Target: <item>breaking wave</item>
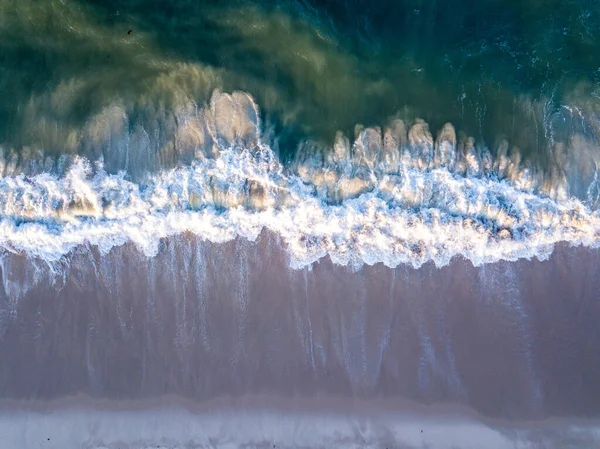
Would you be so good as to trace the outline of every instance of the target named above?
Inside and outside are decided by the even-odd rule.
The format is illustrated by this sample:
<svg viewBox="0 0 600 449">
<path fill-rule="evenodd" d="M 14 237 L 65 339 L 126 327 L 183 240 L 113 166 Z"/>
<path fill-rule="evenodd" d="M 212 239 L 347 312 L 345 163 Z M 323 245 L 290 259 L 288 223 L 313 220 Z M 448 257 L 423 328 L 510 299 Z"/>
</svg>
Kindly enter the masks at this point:
<svg viewBox="0 0 600 449">
<path fill-rule="evenodd" d="M 452 124 L 446 124 L 434 137 L 427 123 L 418 119 L 409 126 L 400 119 L 392 120 L 385 129 L 357 127 L 354 143 L 339 132 L 331 150 L 305 141 L 294 162 L 285 166 L 262 137 L 259 110 L 250 96 L 244 93 L 223 94 L 216 91 L 208 107 L 194 111 L 178 123 L 171 146 L 190 160 L 170 169 L 163 169 L 134 182 L 127 172 L 112 173 L 104 167 L 103 156 L 94 161 L 81 156 L 29 156 L 25 165 L 16 153 L 4 152 L 0 164 L 0 248 L 55 262 L 79 245 L 92 244 L 104 252 L 131 241 L 150 257 L 157 253 L 162 238 L 187 233 L 216 243 L 232 240 L 239 236 L 253 241 L 265 229 L 279 236 L 287 249 L 291 267 L 300 268 L 329 255 L 333 263 L 358 267 L 382 262 L 391 268 L 403 263 L 418 267 L 431 260 L 440 267 L 459 255 L 476 265 L 502 260 L 549 256 L 557 242 L 564 241 L 574 245 L 597 246 L 600 242 L 600 216 L 594 208 L 598 191 L 597 165 L 588 166 L 586 185 L 574 187 L 573 162 L 557 164 L 550 174 L 521 159 L 520 152 L 501 140 L 493 154 L 471 138 L 458 136 Z M 110 132 L 124 116 L 114 107 L 108 115 L 87 126 L 90 137 Z M 136 141 L 140 146 L 152 139 L 141 130 Z M 128 158 L 129 146 L 118 157 Z"/>
</svg>

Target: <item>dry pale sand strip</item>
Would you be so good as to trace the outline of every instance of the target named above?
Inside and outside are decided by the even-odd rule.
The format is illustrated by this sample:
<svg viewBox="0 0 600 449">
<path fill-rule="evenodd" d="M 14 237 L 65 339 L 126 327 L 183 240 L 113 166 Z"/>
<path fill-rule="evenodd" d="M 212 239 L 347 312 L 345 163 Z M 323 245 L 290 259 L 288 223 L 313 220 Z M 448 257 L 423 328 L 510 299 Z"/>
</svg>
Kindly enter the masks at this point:
<svg viewBox="0 0 600 449">
<path fill-rule="evenodd" d="M 183 236 L 164 241 L 158 257 L 146 260 L 131 244 L 117 248 L 102 257 L 95 248 L 81 248 L 55 267 L 9 254 L 2 258 L 2 287 L 0 294 L 0 398 L 20 400 L 52 400 L 82 393 L 98 399 L 141 400 L 172 395 L 200 403 L 224 396 L 269 395 L 291 400 L 299 397 L 314 401 L 323 395 L 368 400 L 382 398 L 426 404 L 459 404 L 491 417 L 518 420 L 546 419 L 550 417 L 593 418 L 600 416 L 600 275 L 600 251 L 559 246 L 550 260 L 506 262 L 476 268 L 460 258 L 441 270 L 429 264 L 418 270 L 402 266 L 394 270 L 378 265 L 354 271 L 323 260 L 308 270 L 290 271 L 280 241 L 265 233 L 255 242 L 239 241 L 218 245 Z"/>
<path fill-rule="evenodd" d="M 461 407 L 403 404 L 404 408 L 392 411 L 389 407 L 399 405 L 384 402 L 362 403 L 346 399 L 320 399 L 309 403 L 303 399 L 283 401 L 274 398 L 248 397 L 237 399 L 214 400 L 204 404 L 192 403 L 174 398 L 165 398 L 142 402 L 93 400 L 86 397 L 74 397 L 67 400 L 23 403 L 17 406 L 9 401 L 3 403 L 0 409 L 0 449 L 31 448 L 84 449 L 183 448 L 379 448 L 493 449 L 516 448 L 547 449 L 592 448 L 600 445 L 600 421 L 556 419 L 533 422 L 509 422 L 482 418 Z"/>
</svg>

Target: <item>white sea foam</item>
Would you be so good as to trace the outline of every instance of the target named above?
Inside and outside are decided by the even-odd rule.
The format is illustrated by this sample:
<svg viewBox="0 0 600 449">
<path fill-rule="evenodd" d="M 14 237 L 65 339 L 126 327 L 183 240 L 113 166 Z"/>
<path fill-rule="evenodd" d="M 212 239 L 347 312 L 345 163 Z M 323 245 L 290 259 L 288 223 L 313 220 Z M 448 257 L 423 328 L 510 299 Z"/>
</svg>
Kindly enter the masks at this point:
<svg viewBox="0 0 600 449">
<path fill-rule="evenodd" d="M 108 174 L 101 163 L 75 156 L 67 170 L 42 173 L 32 176 L 8 174 L 0 179 L 0 247 L 53 262 L 82 244 L 97 245 L 102 252 L 131 241 L 149 257 L 155 255 L 163 238 L 187 232 L 216 243 L 242 237 L 253 241 L 264 229 L 279 235 L 287 246 L 291 267 L 300 268 L 328 255 L 337 264 L 357 266 L 381 262 L 390 267 L 405 263 L 417 267 L 431 260 L 440 267 L 456 256 L 464 256 L 477 265 L 494 261 L 549 256 L 555 243 L 563 241 L 576 245 L 597 246 L 600 241 L 600 216 L 581 200 L 568 195 L 568 183 L 558 175 L 550 184 L 539 181 L 529 167 L 521 167 L 518 152 L 506 157 L 502 150 L 494 162 L 488 152 L 476 149 L 472 138 L 458 144 L 453 127 L 447 124 L 435 140 L 425 122 L 418 121 L 407 130 L 403 122 L 395 121 L 383 132 L 377 128 L 362 129 L 353 145 L 339 134 L 333 151 L 324 158 L 309 148 L 290 169 L 282 166 L 270 148 L 260 138 L 257 109 L 246 94 L 217 95 L 209 109 L 200 115 L 204 121 L 193 129 L 204 129 L 200 143 L 213 142 L 210 151 L 197 155 L 191 164 L 156 173 L 143 184 L 130 181 L 125 173 Z"/>
</svg>

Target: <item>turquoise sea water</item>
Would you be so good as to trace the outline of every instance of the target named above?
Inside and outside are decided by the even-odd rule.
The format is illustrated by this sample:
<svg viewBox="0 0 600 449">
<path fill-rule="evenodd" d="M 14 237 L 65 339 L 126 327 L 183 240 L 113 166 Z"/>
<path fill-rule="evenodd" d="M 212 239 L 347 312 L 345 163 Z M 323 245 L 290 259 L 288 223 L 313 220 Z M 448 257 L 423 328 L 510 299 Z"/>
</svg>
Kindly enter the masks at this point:
<svg viewBox="0 0 600 449">
<path fill-rule="evenodd" d="M 431 260 L 442 266 L 459 254 L 478 264 L 500 260 L 548 256 L 557 242 L 598 246 L 600 231 L 600 11 L 592 1 L 346 1 L 303 1 L 0 0 L 0 246 L 55 261 L 83 243 L 108 249 L 133 240 L 149 257 L 157 253 L 161 238 L 188 232 L 219 243 L 242 236 L 253 240 L 265 228 L 283 237 L 295 266 L 305 266 L 328 255 L 339 264 L 407 263 L 418 266 Z"/>
<path fill-rule="evenodd" d="M 576 132 L 596 137 L 600 107 L 600 9 L 594 0 L 381 1 L 268 1 L 65 0 L 1 0 L 0 5 L 0 142 L 20 153 L 26 147 L 57 153 L 90 152 L 83 128 L 95 116 L 116 106 L 128 113 L 130 129 L 140 126 L 160 139 L 173 130 L 173 122 L 190 101 L 202 106 L 215 89 L 246 91 L 255 98 L 285 160 L 293 157 L 300 142 L 310 139 L 329 147 L 338 129 L 352 137 L 356 125 L 385 126 L 392 117 L 426 120 L 434 132 L 447 122 L 453 123 L 459 133 L 471 136 L 494 151 L 503 137 L 527 156 L 552 165 L 552 146 L 558 141 L 568 143 Z"/>
</svg>

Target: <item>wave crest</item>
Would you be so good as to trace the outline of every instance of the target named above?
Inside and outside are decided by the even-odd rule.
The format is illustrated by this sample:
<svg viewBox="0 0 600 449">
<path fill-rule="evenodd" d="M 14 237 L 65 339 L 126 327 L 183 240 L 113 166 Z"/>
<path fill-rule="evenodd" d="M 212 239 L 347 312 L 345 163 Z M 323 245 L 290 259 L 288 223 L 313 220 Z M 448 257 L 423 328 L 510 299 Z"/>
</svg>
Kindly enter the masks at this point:
<svg viewBox="0 0 600 449">
<path fill-rule="evenodd" d="M 82 157 L 40 158 L 37 171 L 15 173 L 15 155 L 1 158 L 3 176 L 0 180 L 0 246 L 6 250 L 20 252 L 52 262 L 83 244 L 97 245 L 103 252 L 131 240 L 149 256 L 157 253 L 161 238 L 188 232 L 210 241 L 223 242 L 240 236 L 253 240 L 265 229 L 279 235 L 287 247 L 291 266 L 299 268 L 328 255 L 337 264 L 357 266 L 382 262 L 391 267 L 406 263 L 417 267 L 429 261 L 445 266 L 454 256 L 464 256 L 477 265 L 494 261 L 548 256 L 557 241 L 596 246 L 600 240 L 600 217 L 581 200 L 570 196 L 567 178 L 559 172 L 549 179 L 521 160 L 520 153 L 501 141 L 495 159 L 486 148 L 478 148 L 473 138 L 460 138 L 448 122 L 434 138 L 427 123 L 419 119 L 409 127 L 402 120 L 393 120 L 386 128 L 357 128 L 354 143 L 339 132 L 332 149 L 326 152 L 307 141 L 290 167 L 282 165 L 270 147 L 261 140 L 259 110 L 250 96 L 242 92 L 224 94 L 216 92 L 209 107 L 180 124 L 175 140 L 180 152 L 190 151 L 190 163 L 153 174 L 145 182 L 134 183 L 124 172 L 109 174 L 101 161 L 92 162 Z"/>
</svg>

